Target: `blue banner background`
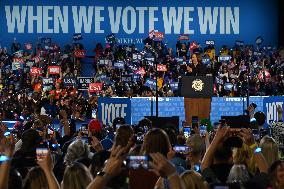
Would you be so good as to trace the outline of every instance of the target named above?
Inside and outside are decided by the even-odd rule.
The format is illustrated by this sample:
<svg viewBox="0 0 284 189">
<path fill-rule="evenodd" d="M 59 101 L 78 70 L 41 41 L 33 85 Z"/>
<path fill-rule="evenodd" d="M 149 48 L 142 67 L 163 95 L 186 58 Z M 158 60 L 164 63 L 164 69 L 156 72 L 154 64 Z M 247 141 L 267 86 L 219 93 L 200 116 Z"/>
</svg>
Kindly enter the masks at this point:
<svg viewBox="0 0 284 189">
<path fill-rule="evenodd" d="M 131 99 L 129 98 L 108 98 L 100 97 L 98 103 L 98 117 L 104 124 L 108 125 L 112 124 L 113 119 L 117 117 L 121 117 L 124 118 L 127 124 L 131 124 Z"/>
<path fill-rule="evenodd" d="M 105 42 L 104 38 L 112 32 L 110 23 L 110 19 L 108 7 L 113 7 L 114 13 L 114 18 L 116 18 L 116 7 L 122 6 L 122 16 L 124 8 L 129 6 L 135 9 L 136 16 L 136 20 L 132 19 L 132 24 L 136 23 L 136 27 L 133 33 L 129 34 L 125 33 L 125 28 L 131 30 L 131 18 L 133 18 L 129 10 L 126 18 L 117 17 L 121 19 L 117 36 L 123 44 L 140 42 L 136 45 L 141 48 L 142 46 L 141 39 L 148 37 L 148 32 L 152 29 L 149 25 L 149 7 L 157 7 L 158 10 L 153 13 L 158 20 L 154 22 L 154 29 L 165 33 L 164 20 L 163 21 L 162 7 L 167 7 L 166 15 L 168 16 L 170 7 L 174 7 L 178 13 L 178 7 L 192 7 L 195 9 L 190 11 L 188 17 L 193 18 L 189 25 L 189 30 L 194 30 L 194 34 L 189 35 L 190 39 L 200 42 L 205 47 L 205 40 L 214 40 L 217 47 L 219 47 L 224 44 L 232 46 L 236 40 L 242 40 L 247 44 L 255 44 L 255 39 L 259 36 L 264 37 L 264 45 L 277 45 L 278 37 L 278 14 L 277 1 L 273 0 L 269 1 L 265 0 L 231 0 L 225 1 L 217 0 L 213 1 L 207 0 L 202 1 L 194 0 L 185 0 L 173 1 L 169 0 L 161 1 L 143 0 L 145 1 L 115 0 L 99 0 L 95 1 L 87 0 L 82 2 L 73 0 L 64 0 L 60 1 L 56 0 L 43 1 L 33 0 L 16 0 L 12 1 L 8 0 L 2 0 L 0 3 L 0 39 L 2 47 L 7 46 L 10 48 L 10 44 L 13 42 L 14 36 L 20 43 L 31 42 L 35 42 L 40 37 L 50 37 L 52 42 L 56 42 L 62 45 L 68 43 L 72 43 L 74 33 L 82 33 L 83 40 L 79 41 L 83 43 L 88 51 L 87 54 L 93 54 L 92 50 L 97 42 Z M 42 21 L 42 33 L 37 31 L 37 25 L 35 20 L 33 23 L 33 32 L 28 34 L 28 20 L 32 18 L 28 13 L 28 8 L 26 13 L 24 29 L 24 33 L 18 33 L 17 25 L 13 32 L 8 33 L 7 19 L 6 15 L 5 6 L 10 6 L 10 13 L 13 5 L 20 6 L 20 12 L 23 6 L 33 6 L 33 14 L 37 15 L 37 6 L 51 6 L 48 15 L 52 18 L 48 22 L 48 27 L 54 31 L 54 6 L 59 6 L 62 15 L 63 13 L 63 6 L 68 6 L 68 32 L 66 27 L 65 29 L 66 33 L 62 33 L 61 25 L 59 23 L 59 33 L 44 33 L 44 18 Z M 80 6 L 85 6 L 87 11 L 90 6 L 94 6 L 90 33 L 85 33 L 83 24 L 81 32 L 75 32 L 75 27 L 72 10 L 72 6 L 77 6 L 79 11 Z M 226 7 L 230 7 L 234 15 L 234 7 L 239 7 L 239 33 L 233 33 L 233 29 L 230 25 L 230 34 L 224 34 L 220 34 L 220 7 L 225 7 L 224 16 L 224 31 L 226 32 Z M 218 7 L 217 24 L 215 34 L 209 34 L 209 26 L 208 22 L 206 34 L 201 34 L 200 23 L 200 18 L 198 14 L 198 7 L 202 7 L 204 17 L 205 7 L 212 7 L 211 14 L 212 16 L 214 7 Z M 184 20 L 185 16 L 183 11 L 181 15 L 182 20 L 180 25 L 175 20 L 173 25 L 180 26 L 181 30 L 174 33 L 174 27 L 171 28 L 170 34 L 165 34 L 165 41 L 168 46 L 174 47 L 178 38 L 178 34 L 184 33 Z M 139 20 L 139 12 L 136 7 L 145 7 L 144 19 Z M 99 17 L 95 17 L 99 12 L 97 8 L 99 5 L 103 10 L 100 11 L 100 15 L 104 20 L 99 25 L 99 29 L 97 22 Z M 102 33 L 95 32 L 95 26 L 97 26 L 97 31 L 102 30 Z"/>
</svg>

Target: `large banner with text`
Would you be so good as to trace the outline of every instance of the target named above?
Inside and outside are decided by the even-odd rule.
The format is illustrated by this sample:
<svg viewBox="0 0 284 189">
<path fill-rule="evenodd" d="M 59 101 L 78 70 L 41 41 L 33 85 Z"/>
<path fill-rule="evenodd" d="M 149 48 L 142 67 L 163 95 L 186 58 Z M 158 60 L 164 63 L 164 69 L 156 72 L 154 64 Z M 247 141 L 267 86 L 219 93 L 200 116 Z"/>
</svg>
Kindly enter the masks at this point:
<svg viewBox="0 0 284 189">
<path fill-rule="evenodd" d="M 98 103 L 98 118 L 106 125 L 112 125 L 113 120 L 118 117 L 120 117 L 124 118 L 127 124 L 131 124 L 131 103 L 130 98 L 108 98 L 100 97 Z"/>
<path fill-rule="evenodd" d="M 149 32 L 154 30 L 158 34 L 163 36 L 158 40 L 163 40 L 169 46 L 174 46 L 180 35 L 185 36 L 187 40 L 200 42 L 204 46 L 206 40 L 212 40 L 219 46 L 224 44 L 232 46 L 236 40 L 241 40 L 248 44 L 255 44 L 255 39 L 259 36 L 263 37 L 265 45 L 277 45 L 278 17 L 277 0 L 273 0 L 269 1 L 265 0 L 230 0 L 226 1 L 218 0 L 213 1 L 207 0 L 202 1 L 192 0 L 185 0 L 173 1 L 169 0 L 159 1 L 146 0 L 142 1 L 116 0 L 98 0 L 94 1 L 88 0 L 82 1 L 68 0 L 56 0 L 42 1 L 39 3 L 35 0 L 28 1 L 18 0 L 1 0 L 0 5 L 0 36 L 1 46 L 7 46 L 15 40 L 23 44 L 33 44 L 40 39 L 50 39 L 49 42 L 54 42 L 61 45 L 75 41 L 79 41 L 85 45 L 88 54 L 92 53 L 92 50 L 97 42 L 105 43 L 107 35 L 114 34 L 119 44 L 135 44 L 140 48 L 143 44 L 143 40 L 148 36 Z"/>
</svg>

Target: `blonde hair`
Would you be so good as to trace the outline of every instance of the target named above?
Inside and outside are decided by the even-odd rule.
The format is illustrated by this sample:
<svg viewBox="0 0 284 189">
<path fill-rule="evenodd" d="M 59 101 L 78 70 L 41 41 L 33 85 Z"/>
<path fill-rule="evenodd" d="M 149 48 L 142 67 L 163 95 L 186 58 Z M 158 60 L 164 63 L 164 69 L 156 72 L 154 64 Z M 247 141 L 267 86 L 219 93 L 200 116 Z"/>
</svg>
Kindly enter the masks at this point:
<svg viewBox="0 0 284 189">
<path fill-rule="evenodd" d="M 250 149 L 247 145 L 243 143 L 242 148 L 235 148 L 233 151 L 233 160 L 234 164 L 241 164 L 246 166 L 249 173 L 254 174 L 255 174 L 256 170 L 255 162 L 253 156 L 254 151 Z"/>
<path fill-rule="evenodd" d="M 80 163 L 74 162 L 76 163 L 74 163 L 66 168 L 64 173 L 62 185 L 62 189 L 85 189 L 93 179 L 91 174 L 87 167 Z"/>
<path fill-rule="evenodd" d="M 260 142 L 260 146 L 262 150 L 262 153 L 267 162 L 269 167 L 270 167 L 273 162 L 277 160 L 279 160 L 279 155 L 278 146 L 274 139 L 272 137 L 266 136 L 262 138 Z"/>
<path fill-rule="evenodd" d="M 207 184 L 204 180 L 203 178 L 199 173 L 192 170 L 189 170 L 184 172 L 180 175 L 182 182 L 182 183 L 184 187 L 182 188 L 189 189 L 208 189 Z"/>
<path fill-rule="evenodd" d="M 26 177 L 25 177 L 23 189 L 49 189 L 48 183 L 45 175 L 43 171 L 40 167 L 33 167 L 28 173 Z"/>
</svg>

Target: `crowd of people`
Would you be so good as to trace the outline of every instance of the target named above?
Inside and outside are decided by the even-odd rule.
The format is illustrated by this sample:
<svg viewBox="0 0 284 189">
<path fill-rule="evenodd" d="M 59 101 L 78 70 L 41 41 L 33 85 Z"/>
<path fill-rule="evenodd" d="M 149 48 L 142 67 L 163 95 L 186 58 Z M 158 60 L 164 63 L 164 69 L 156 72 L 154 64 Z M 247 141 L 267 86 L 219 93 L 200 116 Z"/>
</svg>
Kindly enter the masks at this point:
<svg viewBox="0 0 284 189">
<path fill-rule="evenodd" d="M 234 129 L 220 123 L 219 127 L 204 133 L 200 131 L 199 125 L 191 128 L 190 136 L 175 128 L 164 126 L 163 129 L 153 128 L 150 120 L 144 119 L 134 126 L 126 125 L 122 117 L 115 119 L 112 125 L 104 125 L 96 118 L 87 125 L 82 125 L 79 130 L 75 121 L 84 121 L 95 117 L 98 104 L 97 96 L 109 97 L 124 96 L 132 97 L 139 96 L 152 96 L 156 94 L 156 86 L 147 81 L 157 80 L 158 96 L 179 96 L 179 91 L 171 84 L 178 83 L 181 76 L 211 76 L 214 80 L 214 92 L 216 96 L 234 96 L 255 95 L 284 95 L 283 80 L 283 49 L 263 48 L 255 49 L 251 46 L 236 46 L 232 49 L 223 46 L 219 55 L 215 55 L 214 46 L 210 45 L 204 48 L 197 44 L 178 42 L 175 50 L 158 41 L 146 39 L 144 48 L 141 52 L 134 46 L 119 46 L 113 41 L 105 46 L 98 44 L 94 50 L 94 83 L 103 83 L 102 88 L 94 92 L 88 91 L 88 94 L 79 90 L 75 82 L 66 84 L 65 80 L 81 76 L 84 59 L 75 53 L 84 51 L 83 44 L 76 43 L 59 48 L 58 44 L 39 42 L 32 49 L 29 43 L 22 47 L 15 39 L 9 54 L 6 48 L 0 49 L 0 91 L 1 97 L 0 116 L 1 120 L 17 120 L 12 131 L 5 124 L 1 122 L 0 137 L 0 189 L 15 188 L 23 189 L 46 188 L 50 189 L 109 188 L 194 188 L 257 188 L 267 188 L 280 189 L 284 187 L 284 165 L 279 156 L 277 144 L 272 137 L 255 138 L 251 128 Z M 60 120 L 61 128 L 58 130 L 51 125 L 53 118 Z"/>
<path fill-rule="evenodd" d="M 79 117 L 91 118 L 91 109 L 96 107 L 96 96 L 111 97 L 123 96 L 130 97 L 147 97 L 156 95 L 156 90 L 160 97 L 180 96 L 178 84 L 182 76 L 211 76 L 214 80 L 214 95 L 219 96 L 244 96 L 249 95 L 253 96 L 264 95 L 284 95 L 283 76 L 284 62 L 284 48 L 275 49 L 270 47 L 256 48 L 252 46 L 236 46 L 230 49 L 224 45 L 218 55 L 212 44 L 202 48 L 200 44 L 178 41 L 175 49 L 168 46 L 162 42 L 148 38 L 144 40 L 145 46 L 141 52 L 134 45 L 128 46 L 117 45 L 113 40 L 104 47 L 99 42 L 94 49 L 94 69 L 90 71 L 94 79 L 90 82 L 102 84 L 101 88 L 91 92 L 82 91 L 78 84 L 78 77 L 82 76 L 82 64 L 84 64 L 84 57 L 86 53 L 82 44 L 78 43 L 68 44 L 62 47 L 55 43 L 37 42 L 34 48 L 29 44 L 22 45 L 15 40 L 12 44 L 11 53 L 5 48 L 0 48 L 0 95 L 1 103 L 0 112 L 3 119 L 12 119 L 16 116 L 25 116 L 36 112 L 50 115 L 55 118 L 62 107 L 67 103 L 68 114 Z M 84 56 L 77 56 L 76 52 L 85 52 Z"/>
<path fill-rule="evenodd" d="M 202 130 L 207 125 L 193 124 L 189 129 L 189 133 L 185 134 L 185 128 L 179 129 L 170 124 L 166 124 L 159 128 L 153 127 L 152 123 L 148 118 L 141 119 L 137 125 L 126 125 L 124 118 L 116 118 L 111 127 L 106 127 L 98 120 L 94 119 L 90 121 L 88 125 L 82 125 L 79 130 L 68 118 L 66 110 L 61 110 L 60 114 L 64 132 L 59 132 L 50 126 L 46 117 L 36 117 L 32 120 L 27 120 L 21 129 L 9 130 L 5 124 L 1 124 L 0 137 L 1 144 L 0 149 L 0 189 L 7 189 L 76 189 L 125 188 L 138 189 L 153 188 L 162 189 L 166 188 L 173 189 L 216 189 L 220 188 L 233 189 L 248 189 L 252 188 L 259 189 L 282 189 L 284 185 L 284 165 L 281 159 L 278 145 L 273 138 L 268 135 L 262 136 L 259 132 L 266 119 L 255 115 L 256 121 L 248 128 L 230 128 L 222 119 L 218 126 L 211 129 Z"/>
</svg>

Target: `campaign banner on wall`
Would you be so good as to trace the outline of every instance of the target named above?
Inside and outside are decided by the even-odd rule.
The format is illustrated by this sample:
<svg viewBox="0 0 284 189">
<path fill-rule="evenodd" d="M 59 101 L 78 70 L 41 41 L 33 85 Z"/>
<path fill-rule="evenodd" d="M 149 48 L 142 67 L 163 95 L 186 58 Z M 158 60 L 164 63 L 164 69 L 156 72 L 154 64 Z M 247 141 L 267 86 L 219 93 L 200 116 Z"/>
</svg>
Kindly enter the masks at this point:
<svg viewBox="0 0 284 189">
<path fill-rule="evenodd" d="M 104 123 L 102 124 L 111 125 L 113 121 L 116 117 L 120 117 L 124 118 L 127 124 L 131 124 L 131 102 L 130 98 L 108 98 L 100 97 L 98 101 L 98 115 L 99 119 Z"/>
<path fill-rule="evenodd" d="M 217 122 L 221 119 L 221 116 L 234 116 L 243 115 L 245 111 L 247 108 L 247 98 L 239 97 L 212 97 L 211 104 L 211 106 L 210 119 L 212 123 Z M 259 111 L 263 111 L 263 99 L 266 97 L 250 97 L 249 100 L 249 104 L 254 103 L 257 105 L 256 111 L 255 112 Z"/>
<path fill-rule="evenodd" d="M 158 112 L 160 117 L 166 117 L 179 116 L 179 125 L 181 128 L 182 124 L 182 121 L 185 121 L 184 98 L 182 97 L 159 97 L 158 100 Z M 156 101 L 155 97 L 151 98 L 152 97 L 133 97 L 135 98 L 131 98 L 131 110 L 132 124 L 137 124 L 140 120 L 144 118 L 144 116 L 155 116 L 156 114 Z"/>
<path fill-rule="evenodd" d="M 150 31 L 155 31 L 163 33 L 163 41 L 167 42 L 167 46 L 174 47 L 180 34 L 184 34 L 189 35 L 190 40 L 198 42 L 203 44 L 205 39 L 215 40 L 215 45 L 220 47 L 223 45 L 233 46 L 236 40 L 241 40 L 248 44 L 255 44 L 255 39 L 260 35 L 264 40 L 263 45 L 277 45 L 278 39 L 278 5 L 277 0 L 265 1 L 267 0 L 241 0 L 237 1 L 233 0 L 224 1 L 220 0 L 213 1 L 207 0 L 201 1 L 187 0 L 173 1 L 169 0 L 159 1 L 146 0 L 142 1 L 125 1 L 115 0 L 111 1 L 99 0 L 95 1 L 89 0 L 82 1 L 68 0 L 57 1 L 55 0 L 43 1 L 39 5 L 37 1 L 7 0 L 1 0 L 0 5 L 0 29 L 2 46 L 6 45 L 10 45 L 14 38 L 19 42 L 23 44 L 27 41 L 34 42 L 40 37 L 44 39 L 52 38 L 52 42 L 57 42 L 61 47 L 65 44 L 73 40 L 73 34 L 80 34 L 84 36 L 80 41 L 88 52 L 92 52 L 97 42 L 106 43 L 106 36 L 113 33 L 118 43 L 128 45 L 133 44 L 142 49 L 144 39 L 147 38 Z"/>
<path fill-rule="evenodd" d="M 281 118 L 279 115 L 277 109 L 280 108 L 283 110 L 284 106 L 283 104 L 284 102 L 284 96 L 271 96 L 273 97 L 268 97 L 264 98 L 263 103 L 263 111 L 266 115 L 266 124 L 270 124 L 269 123 L 270 120 L 274 121 L 283 120 L 283 113 Z"/>
</svg>

